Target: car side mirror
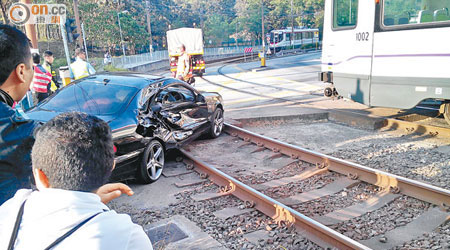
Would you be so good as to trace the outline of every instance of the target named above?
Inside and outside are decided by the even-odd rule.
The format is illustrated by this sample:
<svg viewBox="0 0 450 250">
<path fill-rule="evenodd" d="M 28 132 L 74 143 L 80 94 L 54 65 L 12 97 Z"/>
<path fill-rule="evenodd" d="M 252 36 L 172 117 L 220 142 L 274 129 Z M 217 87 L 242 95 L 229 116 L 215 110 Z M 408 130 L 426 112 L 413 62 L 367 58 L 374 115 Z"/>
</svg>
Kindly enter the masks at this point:
<svg viewBox="0 0 450 250">
<path fill-rule="evenodd" d="M 151 106 L 151 108 L 152 112 L 157 113 L 158 113 L 162 110 L 162 106 L 159 104 L 158 104 Z"/>
<path fill-rule="evenodd" d="M 198 102 L 202 102 L 202 103 L 206 102 L 205 97 L 203 95 L 199 94 L 198 93 L 197 100 Z"/>
</svg>

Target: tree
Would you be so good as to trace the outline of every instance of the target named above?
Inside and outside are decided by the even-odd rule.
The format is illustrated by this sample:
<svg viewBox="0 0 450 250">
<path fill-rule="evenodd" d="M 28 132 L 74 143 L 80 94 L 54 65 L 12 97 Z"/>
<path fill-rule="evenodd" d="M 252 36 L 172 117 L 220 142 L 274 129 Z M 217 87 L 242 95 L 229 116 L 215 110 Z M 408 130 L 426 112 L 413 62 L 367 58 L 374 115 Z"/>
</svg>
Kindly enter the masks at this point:
<svg viewBox="0 0 450 250">
<path fill-rule="evenodd" d="M 219 45 L 223 44 L 221 43 L 227 41 L 228 41 L 229 37 L 232 32 L 233 29 L 229 23 L 227 22 L 225 17 L 220 15 L 215 15 L 208 17 L 208 18 L 205 23 L 205 27 L 209 27 L 204 29 L 204 33 L 205 41 L 207 41 L 211 40 L 214 44 Z"/>
<path fill-rule="evenodd" d="M 165 49 L 167 30 L 183 27 L 197 27 L 203 30 L 205 41 L 210 40 L 219 45 L 235 36 L 237 27 L 240 39 L 245 40 L 261 41 L 263 36 L 261 29 L 261 4 L 264 4 L 265 24 L 265 32 L 292 26 L 291 5 L 291 0 L 157 0 L 148 0 L 151 19 L 153 44 L 156 49 Z M 120 15 L 121 24 L 124 38 L 131 53 L 148 51 L 149 46 L 149 35 L 147 31 L 145 4 L 146 0 L 84 0 L 79 2 L 80 18 L 84 25 L 88 44 L 101 48 L 120 49 L 121 43 L 117 14 L 123 11 L 128 12 Z M 323 10 L 324 0 L 293 0 L 294 26 L 321 27 L 323 22 Z M 39 40 L 60 40 L 59 27 L 55 25 L 37 25 Z M 67 6 L 68 17 L 73 17 L 72 0 L 34 0 L 33 3 L 61 3 Z M 1 0 L 2 14 L 17 0 Z M 338 0 L 344 3 L 348 1 Z"/>
</svg>

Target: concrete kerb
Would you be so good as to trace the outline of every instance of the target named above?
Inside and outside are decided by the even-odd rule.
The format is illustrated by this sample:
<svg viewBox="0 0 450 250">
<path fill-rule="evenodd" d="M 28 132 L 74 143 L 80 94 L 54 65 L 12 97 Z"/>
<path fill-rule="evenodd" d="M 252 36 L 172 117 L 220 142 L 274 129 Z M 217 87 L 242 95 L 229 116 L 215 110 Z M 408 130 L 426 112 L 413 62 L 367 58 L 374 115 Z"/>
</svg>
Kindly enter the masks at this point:
<svg viewBox="0 0 450 250">
<path fill-rule="evenodd" d="M 284 115 L 279 115 L 258 117 L 238 118 L 233 118 L 243 126 L 258 126 L 277 123 L 277 124 L 297 121 L 305 123 L 306 122 L 323 122 L 323 121 L 336 123 L 360 129 L 369 130 L 378 130 L 384 126 L 385 118 L 376 117 L 344 111 L 338 110 L 324 110 L 321 112 L 300 114 Z"/>
<path fill-rule="evenodd" d="M 369 115 L 361 114 L 348 111 L 336 110 L 329 110 L 328 120 L 340 124 L 342 124 L 361 129 L 372 130 L 377 130 L 383 127 L 385 123 L 386 119 L 381 117 L 377 117 Z"/>
<path fill-rule="evenodd" d="M 242 126 L 250 126 L 254 124 L 263 125 L 261 124 L 270 123 L 281 123 L 295 121 L 306 122 L 310 122 L 328 120 L 328 112 L 320 112 L 320 113 L 298 114 L 293 115 L 275 116 L 268 116 L 253 118 L 239 118 L 234 120 L 238 121 Z"/>
</svg>

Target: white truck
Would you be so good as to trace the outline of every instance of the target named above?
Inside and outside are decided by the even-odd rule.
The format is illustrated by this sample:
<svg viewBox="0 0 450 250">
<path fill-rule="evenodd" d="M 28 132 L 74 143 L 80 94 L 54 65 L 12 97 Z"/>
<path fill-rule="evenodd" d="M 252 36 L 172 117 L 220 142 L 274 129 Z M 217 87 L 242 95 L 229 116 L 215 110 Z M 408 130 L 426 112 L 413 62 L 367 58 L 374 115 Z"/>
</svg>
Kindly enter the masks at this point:
<svg viewBox="0 0 450 250">
<path fill-rule="evenodd" d="M 189 74 L 196 75 L 201 77 L 205 71 L 205 62 L 203 58 L 204 51 L 203 50 L 203 37 L 201 29 L 193 28 L 181 28 L 167 31 L 167 40 L 169 56 L 170 64 L 170 69 L 174 77 L 176 75 L 178 58 L 180 54 L 180 49 L 181 45 L 184 45 L 186 49 L 186 53 L 189 55 L 190 61 L 190 70 Z"/>
</svg>

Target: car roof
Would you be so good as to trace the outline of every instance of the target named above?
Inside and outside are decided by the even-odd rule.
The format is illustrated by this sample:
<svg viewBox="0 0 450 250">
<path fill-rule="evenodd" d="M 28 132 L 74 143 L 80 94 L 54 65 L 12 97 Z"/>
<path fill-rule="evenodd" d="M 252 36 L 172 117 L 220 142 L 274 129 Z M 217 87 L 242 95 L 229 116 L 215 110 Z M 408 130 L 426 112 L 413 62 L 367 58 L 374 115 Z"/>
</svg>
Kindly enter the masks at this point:
<svg viewBox="0 0 450 250">
<path fill-rule="evenodd" d="M 127 86 L 134 87 L 141 89 L 147 87 L 149 84 L 158 82 L 166 77 L 160 76 L 147 74 L 132 72 L 103 72 L 96 74 L 83 78 L 79 82 L 89 80 L 89 81 L 100 82 L 110 84 Z"/>
</svg>

